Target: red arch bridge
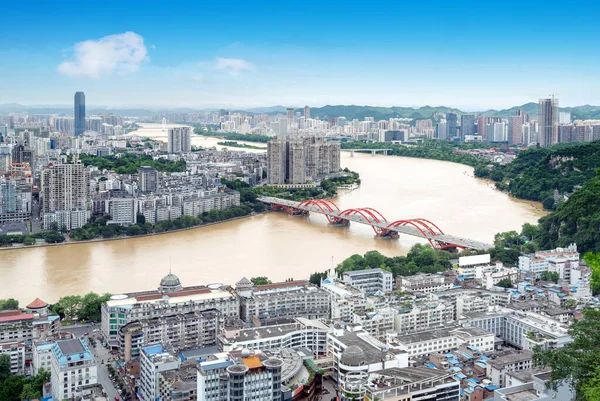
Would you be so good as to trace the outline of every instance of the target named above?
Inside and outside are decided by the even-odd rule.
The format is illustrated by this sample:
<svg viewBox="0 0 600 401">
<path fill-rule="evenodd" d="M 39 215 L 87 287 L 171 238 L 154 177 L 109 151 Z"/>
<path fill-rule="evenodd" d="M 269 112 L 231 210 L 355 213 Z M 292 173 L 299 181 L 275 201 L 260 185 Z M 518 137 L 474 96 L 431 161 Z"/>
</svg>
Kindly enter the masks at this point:
<svg viewBox="0 0 600 401">
<path fill-rule="evenodd" d="M 271 197 L 259 197 L 258 200 L 271 206 L 271 210 L 282 210 L 291 215 L 306 215 L 310 213 L 316 213 L 325 215 L 331 225 L 347 225 L 352 222 L 370 225 L 377 236 L 385 238 L 397 238 L 401 234 L 427 239 L 434 249 L 445 249 L 449 250 L 460 249 L 487 250 L 493 245 L 444 233 L 435 223 L 423 218 L 417 218 L 389 221 L 378 211 L 369 207 L 357 208 L 342 210 L 331 200 L 323 199 L 299 202 Z"/>
</svg>

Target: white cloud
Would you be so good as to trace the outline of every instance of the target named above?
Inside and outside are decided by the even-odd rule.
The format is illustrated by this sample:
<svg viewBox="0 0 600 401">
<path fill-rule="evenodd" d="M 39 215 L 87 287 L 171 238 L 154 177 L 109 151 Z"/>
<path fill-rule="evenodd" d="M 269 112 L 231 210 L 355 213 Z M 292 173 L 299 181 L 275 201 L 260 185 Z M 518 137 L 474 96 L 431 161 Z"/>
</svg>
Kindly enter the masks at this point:
<svg viewBox="0 0 600 401">
<path fill-rule="evenodd" d="M 215 61 L 215 69 L 227 71 L 230 75 L 234 76 L 238 76 L 241 72 L 246 71 L 254 71 L 254 66 L 250 63 L 242 59 L 232 58 L 217 58 Z"/>
<path fill-rule="evenodd" d="M 74 77 L 85 77 L 96 78 L 113 73 L 124 74 L 136 72 L 142 63 L 148 61 L 147 52 L 143 37 L 133 32 L 124 32 L 126 33 L 106 36 L 97 40 L 88 40 L 75 44 L 72 57 L 58 65 L 57 70 L 66 75 Z"/>
</svg>

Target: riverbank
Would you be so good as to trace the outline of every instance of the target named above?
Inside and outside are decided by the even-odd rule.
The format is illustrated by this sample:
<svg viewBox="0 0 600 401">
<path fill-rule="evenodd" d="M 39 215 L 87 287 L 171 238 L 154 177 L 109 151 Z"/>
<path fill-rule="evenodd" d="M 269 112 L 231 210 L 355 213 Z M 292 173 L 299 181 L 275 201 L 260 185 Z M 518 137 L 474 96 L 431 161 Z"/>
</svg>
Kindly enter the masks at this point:
<svg viewBox="0 0 600 401">
<path fill-rule="evenodd" d="M 239 143 L 235 141 L 220 141 L 222 142 L 217 142 L 217 145 L 219 145 L 227 147 L 231 147 L 247 149 L 262 150 L 267 150 L 267 148 L 266 147 L 262 147 L 250 145 Z"/>
<path fill-rule="evenodd" d="M 126 236 L 126 235 L 114 238 L 96 238 L 88 240 L 74 241 L 66 241 L 59 243 L 51 243 L 27 245 L 12 247 L 0 247 L 0 251 L 12 250 L 31 249 L 47 247 L 54 247 L 64 245 L 75 245 L 124 240 L 148 237 L 153 237 L 161 235 L 182 232 L 211 226 L 219 224 L 252 217 L 271 212 L 267 210 L 262 212 L 254 212 L 248 215 L 236 217 L 220 221 L 207 223 L 196 226 L 183 228 L 160 232 L 155 232 L 133 236 Z"/>
</svg>

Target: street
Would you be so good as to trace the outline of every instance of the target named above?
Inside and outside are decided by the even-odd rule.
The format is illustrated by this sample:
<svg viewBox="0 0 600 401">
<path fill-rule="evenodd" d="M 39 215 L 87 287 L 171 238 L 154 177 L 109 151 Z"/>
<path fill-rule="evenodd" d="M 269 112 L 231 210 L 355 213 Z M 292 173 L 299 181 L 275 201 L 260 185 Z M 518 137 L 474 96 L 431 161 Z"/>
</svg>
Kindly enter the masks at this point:
<svg viewBox="0 0 600 401">
<path fill-rule="evenodd" d="M 73 333 L 72 334 L 77 337 L 83 337 L 87 333 L 94 338 L 96 346 L 95 348 L 88 342 L 90 349 L 93 353 L 98 366 L 98 383 L 101 384 L 106 394 L 109 401 L 113 401 L 119 394 L 112 382 L 106 364 L 111 356 L 110 352 L 102 346 L 101 335 L 99 331 L 94 332 L 95 329 L 99 329 L 99 324 L 78 324 L 77 325 L 61 327 L 61 331 Z"/>
</svg>

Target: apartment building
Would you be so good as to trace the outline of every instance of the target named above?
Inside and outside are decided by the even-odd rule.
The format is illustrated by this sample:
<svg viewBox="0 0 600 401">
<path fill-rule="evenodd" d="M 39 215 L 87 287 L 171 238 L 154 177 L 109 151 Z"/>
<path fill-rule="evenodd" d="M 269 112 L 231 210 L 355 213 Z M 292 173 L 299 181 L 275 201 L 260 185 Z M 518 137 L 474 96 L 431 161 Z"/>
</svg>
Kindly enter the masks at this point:
<svg viewBox="0 0 600 401">
<path fill-rule="evenodd" d="M 305 281 L 294 281 L 254 286 L 250 280 L 244 278 L 235 285 L 235 291 L 239 297 L 240 309 L 240 318 L 247 323 L 258 322 L 265 324 L 285 318 L 303 317 L 309 319 L 329 318 L 331 309 L 329 296 L 327 292 Z"/>
<path fill-rule="evenodd" d="M 44 229 L 50 229 L 52 223 L 63 223 L 58 227 L 67 226 L 67 229 L 72 229 L 80 227 L 87 222 L 86 217 L 89 219 L 90 202 L 89 183 L 89 172 L 80 161 L 73 163 L 62 163 L 50 165 L 43 170 L 41 176 L 42 187 L 40 195 L 41 197 L 41 208 L 44 215 L 48 213 L 56 218 L 44 218 Z M 64 216 L 60 216 L 56 217 L 56 212 L 64 212 Z M 65 220 L 68 212 L 69 222 Z M 55 221 L 59 217 L 63 221 Z M 80 212 L 73 214 L 70 212 Z"/>
<path fill-rule="evenodd" d="M 372 269 L 349 271 L 343 273 L 343 281 L 347 284 L 360 289 L 369 294 L 380 292 L 387 293 L 392 292 L 393 286 L 393 276 L 391 272 L 378 268 Z"/>
<path fill-rule="evenodd" d="M 409 306 L 398 308 L 394 317 L 394 330 L 399 333 L 407 333 L 426 330 L 432 328 L 443 326 L 449 322 L 453 321 L 453 311 L 450 305 L 444 302 L 438 301 L 425 302 L 415 303 Z"/>
<path fill-rule="evenodd" d="M 527 350 L 539 346 L 543 348 L 559 348 L 572 341 L 567 326 L 560 323 L 548 317 L 534 312 L 526 311 L 517 311 L 510 309 L 497 307 L 487 312 L 470 314 L 465 315 L 461 322 L 473 326 L 479 327 L 492 332 L 508 343 L 516 347 Z"/>
<path fill-rule="evenodd" d="M 52 397 L 57 400 L 70 399 L 74 399 L 85 395 L 91 393 L 91 388 L 97 384 L 98 377 L 97 370 L 97 364 L 90 350 L 85 342 L 80 339 L 60 340 L 52 344 L 51 361 L 51 369 Z"/>
<path fill-rule="evenodd" d="M 540 273 L 547 271 L 554 271 L 558 273 L 560 278 L 568 281 L 570 270 L 574 269 L 578 269 L 580 257 L 576 244 L 572 244 L 565 248 L 558 248 L 551 250 L 538 251 L 535 254 L 519 257 L 519 269 L 526 272 L 530 272 L 534 274 L 539 278 Z"/>
<path fill-rule="evenodd" d="M 246 400 L 267 401 L 280 401 L 282 397 L 282 368 L 284 363 L 282 359 L 267 356 L 261 352 L 245 349 L 240 352 L 228 354 L 218 354 L 206 361 L 199 363 L 197 377 L 197 399 L 205 401 L 242 401 Z"/>
<path fill-rule="evenodd" d="M 388 335 L 388 343 L 392 346 L 408 352 L 409 357 L 416 357 L 438 353 L 447 353 L 457 348 L 462 344 L 467 344 L 472 346 L 483 352 L 494 351 L 494 333 L 475 327 L 464 327 L 456 325 L 440 328 L 407 334 L 401 334 L 393 333 Z"/>
<path fill-rule="evenodd" d="M 493 359 L 487 361 L 486 366 L 487 377 L 489 377 L 493 384 L 502 387 L 506 387 L 507 385 L 506 373 L 511 372 L 520 371 L 532 368 L 532 360 L 533 354 L 531 351 L 523 350 L 521 351 L 509 351 L 494 357 Z"/>
<path fill-rule="evenodd" d="M 399 277 L 398 284 L 399 289 L 403 292 L 407 292 L 430 293 L 440 291 L 448 290 L 453 287 L 452 283 L 444 276 L 440 274 L 419 274 L 412 276 L 407 276 Z"/>
<path fill-rule="evenodd" d="M 178 277 L 170 273 L 161 280 L 158 290 L 114 295 L 101 307 L 102 312 L 101 329 L 104 337 L 112 348 L 119 348 L 119 328 L 135 320 L 151 319 L 161 317 L 159 316 L 182 314 L 199 311 L 216 310 L 225 318 L 239 318 L 239 300 L 226 286 L 219 284 L 212 284 L 208 286 L 202 286 L 182 287 Z"/>
<path fill-rule="evenodd" d="M 167 344 L 176 351 L 200 347 L 216 345 L 217 337 L 223 326 L 223 319 L 219 310 L 202 310 L 170 315 L 158 316 L 153 318 L 136 320 L 126 324 L 119 329 L 119 351 L 126 361 L 137 358 L 142 347 L 159 344 Z"/>
<path fill-rule="evenodd" d="M 329 327 L 319 320 L 313 320 L 301 318 L 297 318 L 291 323 L 277 324 L 273 325 L 243 329 L 225 328 L 218 336 L 218 346 L 221 351 L 228 352 L 244 348 L 253 349 L 259 349 L 263 351 L 274 351 L 286 348 L 302 348 L 309 349 L 313 354 L 322 355 L 326 353 L 326 340 Z"/>
<path fill-rule="evenodd" d="M 364 385 L 364 392 L 366 397 L 371 400 L 410 401 L 414 400 L 425 401 L 458 401 L 460 398 L 460 382 L 455 378 L 453 373 L 421 367 L 407 367 L 403 368 L 394 368 L 382 370 L 369 375 L 368 379 Z"/>
<path fill-rule="evenodd" d="M 25 343 L 18 340 L 10 340 L 8 341 L 0 342 L 0 355 L 8 355 L 10 362 L 10 373 L 14 375 L 24 375 L 25 373 L 26 351 L 26 347 Z"/>
<path fill-rule="evenodd" d="M 138 398 L 142 401 L 155 401 L 160 393 L 158 378 L 158 375 L 167 371 L 179 369 L 181 362 L 180 358 L 167 351 L 160 344 L 142 348 L 140 355 L 140 373 L 138 382 L 139 392 Z"/>
</svg>

